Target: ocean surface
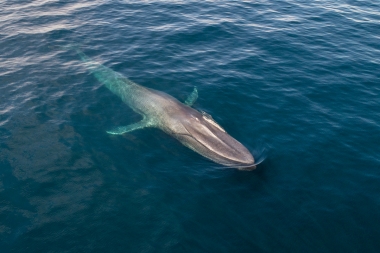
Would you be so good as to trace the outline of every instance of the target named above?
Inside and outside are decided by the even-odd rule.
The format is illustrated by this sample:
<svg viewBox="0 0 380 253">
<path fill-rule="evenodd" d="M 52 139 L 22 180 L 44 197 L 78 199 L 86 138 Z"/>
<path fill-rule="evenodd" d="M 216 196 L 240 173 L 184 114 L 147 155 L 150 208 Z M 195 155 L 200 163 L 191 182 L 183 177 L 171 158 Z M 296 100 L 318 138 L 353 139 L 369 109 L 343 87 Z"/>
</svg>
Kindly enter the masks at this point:
<svg viewBox="0 0 380 253">
<path fill-rule="evenodd" d="M 16 1 L 0 1 L 0 252 L 326 252 L 380 252 L 380 1 L 345 0 L 171 1 L 103 1 L 84 0 L 60 1 L 54 0 Z M 117 136 L 105 133 L 111 128 L 137 122 L 142 118 L 101 84 L 85 67 L 76 53 L 66 45 L 75 45 L 94 60 L 122 74 L 137 83 L 169 94 L 183 102 L 196 86 L 200 95 L 193 108 L 207 112 L 232 136 L 244 144 L 261 163 L 254 171 L 241 171 L 216 164 L 185 147 L 175 139 L 158 129 L 144 129 Z"/>
</svg>

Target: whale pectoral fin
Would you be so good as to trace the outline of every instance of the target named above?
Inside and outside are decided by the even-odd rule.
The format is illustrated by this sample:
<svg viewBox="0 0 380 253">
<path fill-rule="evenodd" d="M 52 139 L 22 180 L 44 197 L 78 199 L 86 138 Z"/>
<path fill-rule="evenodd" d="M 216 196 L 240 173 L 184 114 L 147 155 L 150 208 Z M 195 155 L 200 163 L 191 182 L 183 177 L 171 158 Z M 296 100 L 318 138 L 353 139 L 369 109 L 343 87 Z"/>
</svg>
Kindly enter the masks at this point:
<svg viewBox="0 0 380 253">
<path fill-rule="evenodd" d="M 151 126 L 150 122 L 146 120 L 142 120 L 142 121 L 126 126 L 120 126 L 115 128 L 105 132 L 109 133 L 107 134 L 119 135 L 136 130 Z"/>
<path fill-rule="evenodd" d="M 191 106 L 194 104 L 198 97 L 198 92 L 196 87 L 194 87 L 194 89 L 192 93 L 188 96 L 185 102 L 186 105 Z"/>
</svg>

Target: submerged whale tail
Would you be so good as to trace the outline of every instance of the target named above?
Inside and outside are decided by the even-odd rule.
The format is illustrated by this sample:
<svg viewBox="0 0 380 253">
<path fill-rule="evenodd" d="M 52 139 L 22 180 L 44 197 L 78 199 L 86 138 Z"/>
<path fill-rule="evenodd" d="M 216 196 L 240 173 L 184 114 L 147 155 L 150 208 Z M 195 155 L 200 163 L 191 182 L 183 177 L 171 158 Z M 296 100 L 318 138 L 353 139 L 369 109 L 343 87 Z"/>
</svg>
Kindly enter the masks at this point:
<svg viewBox="0 0 380 253">
<path fill-rule="evenodd" d="M 86 63 L 90 63 L 100 65 L 102 64 L 97 63 L 85 54 L 84 53 L 80 48 L 81 48 L 81 45 L 79 44 L 70 43 L 72 44 L 62 45 L 64 46 L 59 46 L 59 49 L 67 51 L 74 51 L 79 55 L 81 60 Z"/>
<path fill-rule="evenodd" d="M 68 45 L 60 46 L 58 47 L 62 50 L 68 51 L 69 50 L 75 51 L 78 55 L 79 55 L 81 60 L 86 63 L 93 63 L 95 66 L 95 63 L 91 58 L 84 54 L 84 52 L 80 49 L 80 45 L 78 44 L 66 44 Z M 99 62 L 98 64 L 100 65 Z"/>
<path fill-rule="evenodd" d="M 60 51 L 77 51 L 77 50 L 81 51 L 80 48 L 81 48 L 81 44 L 69 43 L 71 44 L 61 45 L 51 45 L 47 47 L 51 49 L 53 50 Z"/>
<path fill-rule="evenodd" d="M 76 52 L 85 66 L 96 78 L 102 84 L 115 94 L 119 96 L 124 102 L 126 94 L 126 90 L 128 87 L 136 85 L 136 84 L 121 74 L 103 65 L 87 56 L 80 48 L 79 45 L 73 44 L 67 44 L 69 45 L 62 46 L 61 49 L 66 50 L 72 50 Z"/>
</svg>

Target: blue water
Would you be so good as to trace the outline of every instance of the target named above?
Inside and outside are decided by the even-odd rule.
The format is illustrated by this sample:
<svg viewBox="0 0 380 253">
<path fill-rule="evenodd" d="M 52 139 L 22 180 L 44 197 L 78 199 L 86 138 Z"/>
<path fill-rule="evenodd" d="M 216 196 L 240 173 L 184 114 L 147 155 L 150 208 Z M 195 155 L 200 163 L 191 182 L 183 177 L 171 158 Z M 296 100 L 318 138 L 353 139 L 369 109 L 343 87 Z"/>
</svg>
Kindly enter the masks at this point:
<svg viewBox="0 0 380 253">
<path fill-rule="evenodd" d="M 301 0 L 255 1 L 49 1 L 0 1 L 0 252 L 380 252 L 380 5 L 378 1 L 329 0 L 311 1 Z M 255 171 L 245 172 L 219 166 L 192 151 L 158 129 L 145 129 L 118 136 L 107 135 L 106 131 L 113 127 L 133 123 L 141 119 L 117 97 L 99 83 L 85 68 L 76 53 L 61 47 L 75 43 L 90 57 L 144 86 L 166 92 L 183 102 L 196 85 L 200 95 L 194 107 L 207 112 L 234 137 L 248 147 L 256 158 L 265 159 Z"/>
</svg>

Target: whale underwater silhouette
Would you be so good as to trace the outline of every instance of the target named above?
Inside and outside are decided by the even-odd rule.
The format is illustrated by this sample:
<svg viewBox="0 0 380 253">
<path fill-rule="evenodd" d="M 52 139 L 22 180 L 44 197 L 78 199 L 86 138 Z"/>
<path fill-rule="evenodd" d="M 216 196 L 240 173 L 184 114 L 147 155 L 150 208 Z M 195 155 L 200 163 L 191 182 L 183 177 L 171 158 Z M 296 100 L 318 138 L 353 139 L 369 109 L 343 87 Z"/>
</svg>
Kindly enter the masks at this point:
<svg viewBox="0 0 380 253">
<path fill-rule="evenodd" d="M 96 78 L 100 82 L 104 85 L 112 92 L 122 99 L 122 101 L 143 117 L 142 121 L 126 126 L 120 126 L 106 132 L 115 135 L 119 135 L 136 130 L 149 127 L 153 127 L 158 128 L 177 139 L 185 146 L 205 157 L 223 166 L 236 168 L 242 170 L 252 170 L 256 168 L 255 160 L 250 152 L 242 144 L 232 137 L 218 124 L 213 119 L 208 113 L 198 111 L 191 107 L 199 96 L 196 87 L 183 104 L 173 97 L 163 92 L 148 88 L 137 84 L 120 74 L 92 60 L 79 49 L 75 47 L 70 47 L 76 51 L 87 68 Z"/>
</svg>

